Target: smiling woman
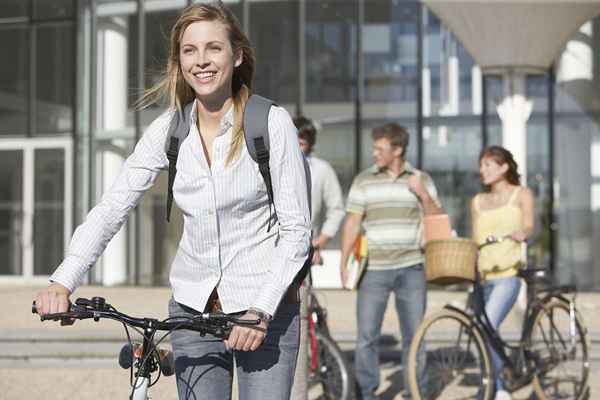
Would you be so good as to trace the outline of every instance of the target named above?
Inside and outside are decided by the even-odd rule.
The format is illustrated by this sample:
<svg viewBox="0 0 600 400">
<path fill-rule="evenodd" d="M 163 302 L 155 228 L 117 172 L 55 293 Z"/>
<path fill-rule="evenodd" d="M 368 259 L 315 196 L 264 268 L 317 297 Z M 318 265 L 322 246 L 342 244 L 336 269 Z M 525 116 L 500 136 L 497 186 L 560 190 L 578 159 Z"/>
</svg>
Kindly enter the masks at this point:
<svg viewBox="0 0 600 400">
<path fill-rule="evenodd" d="M 201 103 L 209 104 L 213 102 L 218 103 L 223 98 L 231 98 L 231 83 L 234 67 L 239 67 L 242 61 L 241 52 L 238 48 L 235 54 L 229 41 L 227 27 L 223 24 L 210 21 L 200 21 L 192 24 L 185 30 L 181 39 L 180 62 L 184 78 L 193 89 L 197 97 L 202 99 Z"/>
<path fill-rule="evenodd" d="M 69 296 L 82 282 L 85 275 L 126 220 L 128 212 L 138 204 L 142 196 L 154 183 L 159 173 L 169 165 L 165 150 L 171 121 L 175 113 L 189 112 L 190 132 L 180 144 L 176 165 L 178 171 L 173 183 L 173 197 L 185 216 L 183 233 L 170 273 L 173 296 L 169 304 L 170 316 L 193 316 L 207 312 L 221 312 L 260 322 L 255 326 L 234 326 L 226 341 L 214 336 L 179 330 L 171 335 L 179 395 L 181 399 L 197 398 L 222 399 L 231 397 L 231 379 L 235 357 L 240 397 L 273 400 L 289 398 L 298 349 L 299 335 L 298 287 L 292 282 L 307 258 L 310 241 L 310 221 L 306 176 L 294 125 L 288 113 L 280 107 L 271 107 L 268 117 L 270 171 L 278 222 L 277 229 L 268 229 L 271 210 L 263 179 L 244 145 L 243 112 L 251 91 L 254 72 L 254 55 L 249 42 L 232 12 L 221 3 L 195 4 L 182 11 L 171 32 L 169 56 L 165 76 L 143 96 L 142 107 L 164 99 L 171 107 L 151 123 L 125 163 L 116 181 L 75 232 L 65 259 L 52 275 L 49 287 L 38 294 L 36 302 L 40 314 L 66 311 Z"/>
</svg>

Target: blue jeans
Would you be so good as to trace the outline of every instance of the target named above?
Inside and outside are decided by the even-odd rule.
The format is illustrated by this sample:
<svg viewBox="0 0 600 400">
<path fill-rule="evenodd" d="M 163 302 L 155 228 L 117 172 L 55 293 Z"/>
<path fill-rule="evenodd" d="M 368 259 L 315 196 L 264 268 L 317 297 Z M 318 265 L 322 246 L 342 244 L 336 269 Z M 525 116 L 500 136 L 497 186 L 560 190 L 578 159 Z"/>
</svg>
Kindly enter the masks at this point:
<svg viewBox="0 0 600 400">
<path fill-rule="evenodd" d="M 227 350 L 222 340 L 211 335 L 200 336 L 197 332 L 185 330 L 174 331 L 171 336 L 171 340 L 174 356 L 179 400 L 198 400 L 202 399 L 219 400 L 227 400 L 231 398 L 231 393 L 234 356 L 237 368 L 239 400 L 280 400 L 289 398 L 291 390 L 299 344 L 299 304 L 281 304 L 269 326 L 265 340 L 257 350 L 248 352 Z M 170 299 L 169 308 L 169 316 L 190 315 L 194 311 Z"/>
<path fill-rule="evenodd" d="M 357 301 L 357 327 L 358 333 L 355 357 L 355 368 L 356 376 L 364 400 L 373 398 L 380 381 L 378 342 L 380 337 L 382 322 L 390 293 L 394 292 L 397 315 L 399 319 L 402 338 L 402 361 L 405 367 L 408 357 L 411 342 L 415 332 L 422 320 L 425 311 L 426 301 L 426 288 L 424 272 L 422 263 L 414 266 L 384 271 L 371 271 L 367 269 L 360 284 Z M 407 371 L 404 367 L 404 387 L 408 391 Z M 424 353 L 422 350 L 419 365 L 424 368 L 425 361 Z"/>
<path fill-rule="evenodd" d="M 498 331 L 499 327 L 510 311 L 517 299 L 521 284 L 519 277 L 508 277 L 488 280 L 484 283 L 483 290 L 485 306 L 485 310 L 494 329 Z M 495 379 L 496 391 L 504 389 L 502 376 L 503 362 L 501 358 L 494 349 L 490 346 Z"/>
</svg>

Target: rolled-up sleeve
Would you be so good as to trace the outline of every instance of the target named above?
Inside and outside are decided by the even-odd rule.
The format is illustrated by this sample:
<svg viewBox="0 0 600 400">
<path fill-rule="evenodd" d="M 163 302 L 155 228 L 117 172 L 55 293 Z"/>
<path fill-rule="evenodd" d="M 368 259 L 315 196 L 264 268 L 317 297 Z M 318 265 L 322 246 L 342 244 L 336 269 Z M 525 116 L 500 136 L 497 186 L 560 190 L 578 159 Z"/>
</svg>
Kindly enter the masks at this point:
<svg viewBox="0 0 600 400">
<path fill-rule="evenodd" d="M 59 283 L 73 291 L 83 283 L 86 273 L 102 254 L 108 243 L 120 229 L 127 219 L 128 212 L 138 204 L 145 191 L 152 187 L 160 171 L 166 167 L 168 162 L 165 155 L 164 146 L 171 114 L 166 111 L 150 125 L 136 146 L 133 153 L 126 159 L 117 178 L 108 191 L 104 193 L 100 202 L 90 211 L 81 225 L 75 230 L 64 260 L 50 277 L 51 281 Z"/>
<path fill-rule="evenodd" d="M 302 155 L 299 147 L 295 128 L 290 116 L 283 108 L 272 107 L 269 114 L 270 167 L 274 196 L 274 202 L 279 222 L 279 236 L 275 250 L 274 260 L 268 274 L 268 278 L 254 303 L 254 307 L 274 315 L 281 298 L 306 260 L 309 252 L 311 227 L 307 184 Z"/>
</svg>

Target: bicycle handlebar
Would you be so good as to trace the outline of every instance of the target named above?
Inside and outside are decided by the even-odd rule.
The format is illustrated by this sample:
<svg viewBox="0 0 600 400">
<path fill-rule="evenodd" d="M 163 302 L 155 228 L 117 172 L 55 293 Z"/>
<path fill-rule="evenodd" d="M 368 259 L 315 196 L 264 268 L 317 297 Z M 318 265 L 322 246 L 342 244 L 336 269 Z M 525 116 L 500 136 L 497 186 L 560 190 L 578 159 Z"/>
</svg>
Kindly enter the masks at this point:
<svg viewBox="0 0 600 400">
<path fill-rule="evenodd" d="M 495 244 L 503 242 L 507 240 L 509 240 L 517 242 L 517 241 L 513 239 L 511 235 L 506 235 L 498 237 L 491 235 L 487 237 L 486 236 L 485 242 L 478 246 L 479 251 L 480 250 L 485 247 L 492 244 Z"/>
<path fill-rule="evenodd" d="M 101 319 L 112 319 L 137 328 L 167 331 L 186 329 L 196 331 L 202 334 L 208 333 L 223 339 L 227 338 L 234 325 L 251 327 L 260 324 L 260 319 L 251 319 L 247 320 L 238 318 L 222 313 L 203 313 L 190 317 L 171 317 L 164 320 L 130 316 L 118 311 L 101 297 L 95 297 L 91 299 L 77 298 L 75 304 L 71 303 L 67 312 L 40 315 L 41 321 L 51 320 L 90 319 L 97 321 Z M 34 300 L 32 307 L 32 313 L 37 314 L 37 308 Z"/>
</svg>

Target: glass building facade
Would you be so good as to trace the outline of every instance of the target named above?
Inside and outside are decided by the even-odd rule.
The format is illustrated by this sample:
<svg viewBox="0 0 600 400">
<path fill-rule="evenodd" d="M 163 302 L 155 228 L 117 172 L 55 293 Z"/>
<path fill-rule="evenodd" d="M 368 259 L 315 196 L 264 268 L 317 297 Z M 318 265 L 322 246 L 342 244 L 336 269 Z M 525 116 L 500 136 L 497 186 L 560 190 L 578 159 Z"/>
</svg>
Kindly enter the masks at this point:
<svg viewBox="0 0 600 400">
<path fill-rule="evenodd" d="M 58 265 L 73 230 L 112 182 L 147 125 L 164 110 L 159 104 L 139 111 L 135 105 L 145 89 L 156 83 L 165 67 L 169 33 L 179 11 L 192 0 L 53 0 L 5 0 L 0 3 L 0 42 L 7 61 L 0 63 L 0 198 L 0 280 L 18 281 L 43 280 Z M 391 120 L 407 127 L 411 135 L 407 160 L 433 175 L 444 207 L 460 237 L 469 235 L 469 199 L 479 191 L 478 155 L 483 146 L 502 143 L 501 123 L 495 108 L 504 94 L 502 77 L 485 75 L 453 34 L 421 2 L 404 0 L 243 0 L 225 2 L 239 18 L 255 49 L 257 60 L 255 92 L 275 100 L 292 114 L 303 114 L 317 121 L 319 129 L 316 153 L 334 166 L 346 194 L 354 175 L 371 164 L 371 129 Z M 536 236 L 528 251 L 532 263 L 551 265 L 560 281 L 577 283 L 581 289 L 600 290 L 600 259 L 594 251 L 600 232 L 600 17 L 585 22 L 544 75 L 527 76 L 526 94 L 535 104 L 527 126 L 527 184 L 536 195 Z M 105 284 L 165 284 L 182 228 L 181 215 L 176 215 L 168 225 L 165 220 L 166 176 L 162 174 L 91 272 L 89 282 Z"/>
</svg>

